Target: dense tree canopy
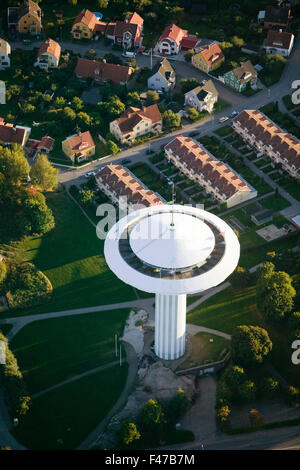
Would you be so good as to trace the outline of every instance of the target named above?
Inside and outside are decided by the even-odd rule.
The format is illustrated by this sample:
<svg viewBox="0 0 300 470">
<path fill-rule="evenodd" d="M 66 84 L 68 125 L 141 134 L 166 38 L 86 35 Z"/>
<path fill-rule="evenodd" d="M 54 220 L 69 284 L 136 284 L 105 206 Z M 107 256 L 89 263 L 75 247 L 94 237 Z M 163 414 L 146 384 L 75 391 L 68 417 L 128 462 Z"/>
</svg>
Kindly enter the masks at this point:
<svg viewBox="0 0 300 470">
<path fill-rule="evenodd" d="M 30 172 L 30 176 L 34 184 L 41 188 L 42 191 L 47 191 L 52 190 L 57 188 L 58 182 L 58 170 L 52 166 L 52 165 L 45 154 L 42 153 L 37 155 L 35 162 Z"/>
<path fill-rule="evenodd" d="M 246 366 L 252 367 L 262 363 L 266 358 L 272 349 L 272 343 L 266 330 L 257 326 L 240 325 L 235 329 L 232 335 L 232 341 L 231 345 L 232 349 L 232 357 L 234 362 L 243 366 L 248 367 Z"/>
</svg>

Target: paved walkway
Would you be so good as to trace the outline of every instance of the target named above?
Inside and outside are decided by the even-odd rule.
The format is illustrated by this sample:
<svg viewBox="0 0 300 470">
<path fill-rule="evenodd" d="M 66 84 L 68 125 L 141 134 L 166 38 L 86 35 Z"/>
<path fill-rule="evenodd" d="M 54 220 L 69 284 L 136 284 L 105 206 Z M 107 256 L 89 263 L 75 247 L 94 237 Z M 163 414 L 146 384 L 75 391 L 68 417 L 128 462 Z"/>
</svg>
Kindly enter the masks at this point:
<svg viewBox="0 0 300 470">
<path fill-rule="evenodd" d="M 0 389 L 0 447 L 4 446 L 8 446 L 15 450 L 23 450 L 25 449 L 22 445 L 18 443 L 10 433 L 10 429 L 12 425 L 11 420 L 8 414 L 7 409 L 4 398 L 4 393 L 2 389 Z"/>
<path fill-rule="evenodd" d="M 104 365 L 95 368 L 87 371 L 81 374 L 76 375 L 69 378 L 50 387 L 34 394 L 30 396 L 33 400 L 42 396 L 58 388 L 74 381 L 76 381 L 82 378 L 95 373 L 98 372 L 105 370 L 118 364 L 119 364 L 119 360 L 116 360 Z"/>
</svg>

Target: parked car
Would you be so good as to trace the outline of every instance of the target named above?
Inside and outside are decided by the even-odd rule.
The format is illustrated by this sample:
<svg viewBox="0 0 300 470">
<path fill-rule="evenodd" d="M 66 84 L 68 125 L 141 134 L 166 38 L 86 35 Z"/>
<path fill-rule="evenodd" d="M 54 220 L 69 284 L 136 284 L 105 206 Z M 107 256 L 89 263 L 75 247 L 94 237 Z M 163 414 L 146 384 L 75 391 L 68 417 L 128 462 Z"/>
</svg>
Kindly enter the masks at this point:
<svg viewBox="0 0 300 470">
<path fill-rule="evenodd" d="M 124 165 L 131 163 L 131 160 L 129 159 L 124 159 L 120 161 L 122 162 L 121 163 Z"/>
<path fill-rule="evenodd" d="M 232 118 L 234 118 L 237 114 L 238 116 L 238 112 L 237 111 L 233 111 L 230 116 Z"/>
<path fill-rule="evenodd" d="M 122 54 L 123 57 L 128 57 L 133 58 L 137 55 L 136 54 L 135 52 L 128 51 L 124 51 Z"/>
<path fill-rule="evenodd" d="M 226 116 L 224 116 L 219 119 L 219 123 L 222 123 L 228 120 L 229 118 Z"/>
<path fill-rule="evenodd" d="M 190 137 L 194 137 L 197 136 L 199 132 L 198 131 L 194 131 L 190 133 L 189 134 L 188 136 Z"/>
</svg>

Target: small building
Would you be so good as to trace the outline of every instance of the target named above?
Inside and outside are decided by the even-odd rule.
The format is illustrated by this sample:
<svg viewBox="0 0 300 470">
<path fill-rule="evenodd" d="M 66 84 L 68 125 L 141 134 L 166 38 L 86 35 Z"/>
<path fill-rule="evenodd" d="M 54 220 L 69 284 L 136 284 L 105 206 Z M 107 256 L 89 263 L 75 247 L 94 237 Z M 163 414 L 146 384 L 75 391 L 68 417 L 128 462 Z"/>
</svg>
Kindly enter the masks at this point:
<svg viewBox="0 0 300 470">
<path fill-rule="evenodd" d="M 0 38 L 0 70 L 4 70 L 10 67 L 10 61 L 11 47 L 9 43 L 3 39 Z"/>
<path fill-rule="evenodd" d="M 35 157 L 38 153 L 43 153 L 47 155 L 52 151 L 54 146 L 55 140 L 49 136 L 44 136 L 40 141 L 38 140 L 29 140 L 28 142 L 30 145 L 27 151 L 27 156 L 31 157 Z"/>
<path fill-rule="evenodd" d="M 193 35 L 189 35 L 184 37 L 183 38 L 180 45 L 182 51 L 193 50 L 194 50 L 199 41 L 199 37 Z"/>
<path fill-rule="evenodd" d="M 249 54 L 255 55 L 259 54 L 260 50 L 261 50 L 261 46 L 256 44 L 245 43 L 241 48 L 241 51 L 246 53 Z"/>
<path fill-rule="evenodd" d="M 3 145 L 7 145 L 16 144 L 20 145 L 24 147 L 30 135 L 31 129 L 27 127 L 18 125 L 14 127 L 12 123 L 5 123 L 3 118 L 0 118 L 0 143 Z"/>
<path fill-rule="evenodd" d="M 130 78 L 133 71 L 132 67 L 125 66 L 117 64 L 113 64 L 107 63 L 104 58 L 102 62 L 98 61 L 81 58 L 78 59 L 75 71 L 76 77 L 79 79 L 85 80 L 91 78 L 97 83 L 103 84 L 109 82 L 119 85 L 127 84 Z"/>
<path fill-rule="evenodd" d="M 76 17 L 72 26 L 71 34 L 73 39 L 91 39 L 98 32 L 104 34 L 107 24 L 104 22 L 99 21 L 99 20 L 95 14 L 87 9 L 83 9 Z"/>
<path fill-rule="evenodd" d="M 204 80 L 199 86 L 190 91 L 185 94 L 185 105 L 191 107 L 195 108 L 197 111 L 201 112 L 206 111 L 210 113 L 214 110 L 214 106 L 218 99 L 218 93 L 212 81 L 213 80 Z"/>
<path fill-rule="evenodd" d="M 159 91 L 166 92 L 174 88 L 176 81 L 176 75 L 174 70 L 167 59 L 165 58 L 156 63 L 152 70 L 152 75 L 148 79 L 148 89 Z"/>
<path fill-rule="evenodd" d="M 280 30 L 279 31 L 269 30 L 267 37 L 264 41 L 263 48 L 267 54 L 278 54 L 284 57 L 288 57 L 290 54 L 293 47 L 294 41 L 294 34 Z"/>
<path fill-rule="evenodd" d="M 256 70 L 253 66 L 250 60 L 241 63 L 240 66 L 233 69 L 223 75 L 224 83 L 239 92 L 242 92 L 246 90 L 248 86 L 255 89 L 257 85 L 257 77 L 258 75 Z"/>
<path fill-rule="evenodd" d="M 182 40 L 184 37 L 188 36 L 188 31 L 182 29 L 175 24 L 171 24 L 165 28 L 154 48 L 154 52 L 166 55 L 178 54 L 179 53 Z"/>
<path fill-rule="evenodd" d="M 300 214 L 297 215 L 291 218 L 291 220 L 295 227 L 299 230 L 300 230 Z"/>
<path fill-rule="evenodd" d="M 150 106 L 141 108 L 141 109 L 133 107 L 128 108 L 120 117 L 110 123 L 110 132 L 122 143 L 131 143 L 138 137 L 142 136 L 151 132 L 158 135 L 162 130 L 162 118 L 158 106 L 155 104 Z"/>
<path fill-rule="evenodd" d="M 269 222 L 272 221 L 273 215 L 272 211 L 267 209 L 263 209 L 251 215 L 251 219 L 254 224 L 255 222 L 255 225 L 261 225 Z"/>
<path fill-rule="evenodd" d="M 95 155 L 95 144 L 91 135 L 89 131 L 86 132 L 75 134 L 66 138 L 62 143 L 62 149 L 66 156 L 73 162 L 75 161 L 80 162 L 85 160 Z"/>
<path fill-rule="evenodd" d="M 218 44 L 214 41 L 212 44 L 204 45 L 202 48 L 197 46 L 198 52 L 192 57 L 191 61 L 192 65 L 203 72 L 208 73 L 219 68 L 221 66 L 225 59 L 224 55 Z"/>
<path fill-rule="evenodd" d="M 57 42 L 49 38 L 43 42 L 40 46 L 38 53 L 37 61 L 34 65 L 42 69 L 57 68 L 59 63 L 61 52 L 61 46 Z"/>
<path fill-rule="evenodd" d="M 35 35 L 41 32 L 42 28 L 42 11 L 40 7 L 36 3 L 31 0 L 26 0 L 18 7 L 8 7 L 8 29 L 10 33 L 17 32 L 24 34 L 29 33 Z"/>
<path fill-rule="evenodd" d="M 258 18 L 258 22 L 263 25 L 264 29 L 271 29 L 275 30 L 284 29 L 286 30 L 288 28 L 291 17 L 291 12 L 290 8 L 286 7 L 267 6 L 265 11 L 259 11 Z"/>
<path fill-rule="evenodd" d="M 99 170 L 95 177 L 96 183 L 100 190 L 111 200 L 113 204 L 119 205 L 121 198 L 126 198 L 126 202 L 129 207 L 139 204 L 145 206 L 160 205 L 164 203 L 164 200 L 157 194 L 147 188 L 140 180 L 136 178 L 134 174 L 127 169 L 120 165 L 109 164 Z"/>
</svg>

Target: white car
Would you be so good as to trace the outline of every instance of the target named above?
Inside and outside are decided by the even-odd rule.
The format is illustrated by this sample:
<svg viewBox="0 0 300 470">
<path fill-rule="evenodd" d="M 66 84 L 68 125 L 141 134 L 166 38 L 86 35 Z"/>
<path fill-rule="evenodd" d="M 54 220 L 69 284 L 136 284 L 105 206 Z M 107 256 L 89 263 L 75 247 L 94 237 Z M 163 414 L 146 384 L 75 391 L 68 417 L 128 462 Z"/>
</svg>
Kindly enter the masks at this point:
<svg viewBox="0 0 300 470">
<path fill-rule="evenodd" d="M 226 116 L 224 116 L 219 119 L 219 123 L 222 123 L 228 120 L 229 118 Z"/>
</svg>

